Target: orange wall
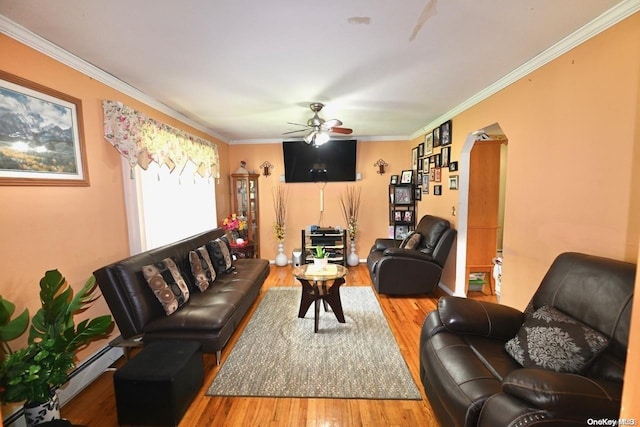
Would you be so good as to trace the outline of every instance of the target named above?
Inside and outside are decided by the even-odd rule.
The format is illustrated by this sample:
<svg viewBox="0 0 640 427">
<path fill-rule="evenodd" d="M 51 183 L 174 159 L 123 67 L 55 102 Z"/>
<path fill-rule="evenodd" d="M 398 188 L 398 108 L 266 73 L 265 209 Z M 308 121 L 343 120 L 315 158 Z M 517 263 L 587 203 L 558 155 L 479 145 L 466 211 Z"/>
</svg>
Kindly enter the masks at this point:
<svg viewBox="0 0 640 427">
<path fill-rule="evenodd" d="M 346 223 L 343 218 L 339 198 L 348 186 L 355 186 L 361 189 L 361 204 L 358 225 L 359 233 L 356 242 L 356 251 L 361 259 L 365 259 L 375 238 L 388 236 L 388 186 L 391 174 L 400 174 L 401 170 L 410 168 L 411 158 L 410 154 L 411 148 L 409 141 L 387 141 L 383 142 L 359 141 L 357 147 L 357 171 L 362 174 L 362 180 L 350 183 L 283 183 L 288 193 L 285 252 L 290 259 L 292 249 L 301 247 L 301 230 L 308 225 L 339 226 L 345 227 Z M 247 162 L 247 169 L 261 173 L 259 165 L 267 160 L 274 165 L 270 177 L 260 176 L 259 183 L 261 238 L 261 257 L 273 260 L 277 252 L 277 243 L 274 237 L 273 224 L 275 215 L 273 206 L 272 189 L 280 183 L 280 176 L 284 174 L 283 154 L 281 141 L 267 144 L 242 144 L 230 146 L 229 164 L 232 172 L 239 167 L 241 159 Z M 389 164 L 384 175 L 377 174 L 378 168 L 372 165 L 381 157 Z M 320 213 L 320 191 L 324 187 L 324 213 Z M 227 194 L 231 190 L 227 185 Z"/>
<path fill-rule="evenodd" d="M 453 137 L 452 158 L 457 161 L 467 134 L 495 123 L 499 124 L 509 140 L 507 167 L 504 239 L 503 289 L 501 302 L 520 308 L 525 306 L 555 256 L 564 251 L 580 251 L 635 262 L 638 254 L 638 234 L 640 219 L 631 206 L 640 204 L 640 189 L 638 153 L 634 149 L 638 140 L 637 121 L 640 60 L 640 13 L 635 15 L 586 42 L 478 104 L 453 118 Z M 442 197 L 427 196 L 421 203 L 428 205 L 430 211 L 456 222 L 457 218 L 451 217 L 451 207 L 457 205 L 457 193 L 446 190 Z M 442 176 L 445 183 L 448 172 Z"/>
<path fill-rule="evenodd" d="M 640 14 L 636 14 L 453 118 L 452 160 L 458 159 L 466 134 L 497 122 L 509 139 L 504 235 L 503 303 L 522 309 L 555 256 L 562 251 L 575 250 L 637 262 L 640 219 L 637 214 L 640 203 L 640 114 Z M 46 269 L 59 268 L 75 287 L 81 285 L 95 268 L 128 255 L 128 247 L 119 155 L 102 137 L 102 98 L 117 99 L 153 117 L 210 140 L 207 136 L 0 34 L 1 69 L 82 99 L 90 187 L 0 187 L 0 226 L 2 230 L 0 270 L 4 275 L 0 290 L 3 296 L 34 311 L 37 307 L 37 282 Z M 375 237 L 387 235 L 387 187 L 389 176 L 409 167 L 410 151 L 422 138 L 411 141 L 359 143 L 358 168 L 362 175 L 362 201 L 358 253 L 363 259 Z M 284 171 L 280 144 L 231 145 L 218 144 L 222 161 L 221 178 L 216 188 L 219 220 L 229 212 L 229 175 L 244 159 L 251 170 L 267 159 L 275 165 L 272 176 L 260 178 L 263 258 L 274 259 L 275 247 L 271 231 L 273 216 L 270 191 Z M 286 254 L 299 245 L 299 230 L 308 224 L 344 224 L 336 197 L 347 184 L 327 184 L 325 191 L 325 212 L 321 221 L 319 209 L 319 184 L 288 184 L 291 209 L 287 222 Z M 446 189 L 446 171 L 443 177 L 444 196 L 426 196 L 419 204 L 419 214 L 430 213 L 455 221 L 450 208 L 457 205 L 457 194 Z M 640 397 L 637 385 L 638 370 L 628 370 L 624 401 L 637 402 Z M 636 313 L 632 326 L 634 333 L 630 354 L 639 354 L 640 316 Z M 390 163 L 388 175 L 377 176 L 373 164 L 379 157 Z M 109 311 L 101 300 L 87 313 L 91 316 Z M 449 284 L 455 273 L 449 270 L 442 278 Z"/>
<path fill-rule="evenodd" d="M 4 35 L 0 35 L 0 69 L 81 99 L 90 187 L 22 187 L 0 186 L 0 226 L 2 230 L 0 268 L 4 278 L 0 283 L 0 294 L 5 298 L 16 303 L 17 308 L 28 307 L 32 315 L 39 308 L 38 283 L 46 270 L 59 269 L 76 289 L 86 281 L 95 269 L 129 255 L 126 216 L 124 205 L 120 154 L 103 138 L 103 112 L 101 103 L 104 98 L 118 100 L 159 120 L 211 141 L 218 143 L 221 159 L 228 156 L 227 146 L 197 130 L 183 124 L 95 80 L 37 52 Z M 83 316 L 94 316 L 110 312 L 101 298 Z M 105 341 L 94 344 L 79 354 L 80 360 L 105 345 Z M 218 191 L 218 204 L 225 206 L 224 191 Z M 222 175 L 228 175 L 228 168 L 223 164 Z M 17 340 L 12 347 L 17 348 L 22 344 Z"/>
</svg>

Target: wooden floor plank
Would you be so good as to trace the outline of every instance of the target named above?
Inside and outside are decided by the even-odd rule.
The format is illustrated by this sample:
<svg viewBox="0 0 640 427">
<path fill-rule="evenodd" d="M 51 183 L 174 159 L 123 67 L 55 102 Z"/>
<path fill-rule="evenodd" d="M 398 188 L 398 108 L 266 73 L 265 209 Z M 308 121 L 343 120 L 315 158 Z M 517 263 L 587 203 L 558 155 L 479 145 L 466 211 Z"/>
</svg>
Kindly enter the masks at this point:
<svg viewBox="0 0 640 427">
<path fill-rule="evenodd" d="M 436 307 L 437 298 L 443 293 L 429 296 L 413 297 L 392 297 L 378 294 L 378 299 L 411 373 L 421 392 L 421 401 L 347 399 L 256 398 L 240 397 L 209 397 L 204 395 L 220 368 L 216 364 L 214 355 L 204 355 L 205 377 L 203 386 L 180 423 L 180 427 L 206 426 L 247 427 L 359 427 L 437 425 L 431 408 L 420 383 L 418 347 L 420 331 L 426 315 Z M 113 372 L 106 371 L 98 379 L 61 409 L 62 416 L 76 424 L 94 427 L 112 427 L 118 425 L 113 387 Z M 276 286 L 299 286 L 293 277 L 291 266 L 279 267 L 272 265 L 260 296 L 229 341 L 222 353 L 223 364 L 267 289 Z M 365 263 L 355 267 L 350 267 L 346 286 L 365 285 L 372 286 Z M 475 291 L 470 297 L 487 301 L 496 301 L 495 297 Z M 118 360 L 117 367 L 124 362 Z"/>
</svg>

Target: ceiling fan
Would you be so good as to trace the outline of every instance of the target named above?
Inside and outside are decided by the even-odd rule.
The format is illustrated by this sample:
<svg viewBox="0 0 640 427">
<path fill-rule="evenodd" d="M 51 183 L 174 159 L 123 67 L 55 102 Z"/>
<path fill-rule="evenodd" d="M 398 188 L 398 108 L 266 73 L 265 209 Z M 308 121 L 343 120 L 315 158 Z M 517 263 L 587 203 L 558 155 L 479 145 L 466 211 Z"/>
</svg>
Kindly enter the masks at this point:
<svg viewBox="0 0 640 427">
<path fill-rule="evenodd" d="M 317 147 L 329 141 L 331 132 L 346 135 L 352 134 L 353 130 L 348 128 L 341 127 L 342 123 L 340 120 L 336 119 L 325 120 L 319 117 L 318 113 L 322 110 L 324 104 L 317 102 L 310 104 L 310 108 L 314 115 L 307 121 L 306 125 L 297 123 L 287 122 L 290 124 L 304 127 L 301 129 L 283 133 L 283 135 L 301 132 L 308 132 L 303 138 L 306 143 Z"/>
</svg>

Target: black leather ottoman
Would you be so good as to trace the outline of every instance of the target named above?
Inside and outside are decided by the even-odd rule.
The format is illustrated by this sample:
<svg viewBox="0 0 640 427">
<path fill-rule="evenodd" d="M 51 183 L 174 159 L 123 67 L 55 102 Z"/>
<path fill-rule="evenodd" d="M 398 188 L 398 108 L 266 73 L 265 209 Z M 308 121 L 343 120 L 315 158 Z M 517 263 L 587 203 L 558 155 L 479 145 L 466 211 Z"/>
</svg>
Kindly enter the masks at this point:
<svg viewBox="0 0 640 427">
<path fill-rule="evenodd" d="M 190 341 L 158 341 L 146 345 L 141 351 L 114 374 L 114 386 L 119 424 L 177 426 L 202 384 L 204 375 L 201 343 Z"/>
</svg>

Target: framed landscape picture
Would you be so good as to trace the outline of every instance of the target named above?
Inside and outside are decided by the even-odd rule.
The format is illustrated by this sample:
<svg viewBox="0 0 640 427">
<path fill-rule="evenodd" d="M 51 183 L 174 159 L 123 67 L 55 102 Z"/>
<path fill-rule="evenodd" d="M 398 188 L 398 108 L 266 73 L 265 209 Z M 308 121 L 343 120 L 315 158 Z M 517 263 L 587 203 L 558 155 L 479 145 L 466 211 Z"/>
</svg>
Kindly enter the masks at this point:
<svg viewBox="0 0 640 427">
<path fill-rule="evenodd" d="M 81 100 L 0 70 L 0 115 L 4 116 L 0 123 L 0 185 L 61 186 L 89 186 L 83 129 L 82 108 Z"/>
</svg>

